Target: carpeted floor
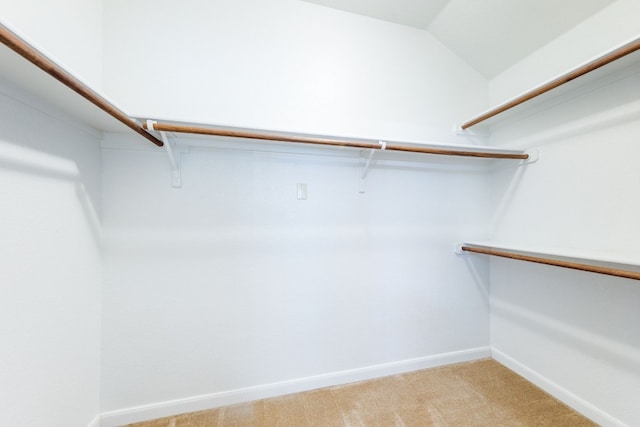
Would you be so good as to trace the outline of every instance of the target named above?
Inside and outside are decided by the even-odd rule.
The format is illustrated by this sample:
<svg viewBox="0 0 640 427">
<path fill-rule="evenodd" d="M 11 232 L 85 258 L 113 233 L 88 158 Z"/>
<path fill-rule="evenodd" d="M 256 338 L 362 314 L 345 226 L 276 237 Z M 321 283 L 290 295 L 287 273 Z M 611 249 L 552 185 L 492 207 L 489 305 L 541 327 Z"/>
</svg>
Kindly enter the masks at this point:
<svg viewBox="0 0 640 427">
<path fill-rule="evenodd" d="M 592 426 L 596 425 L 494 360 L 487 359 L 430 369 L 363 382 L 317 390 L 150 421 L 129 425 L 137 427 L 303 427 L 421 426 Z"/>
</svg>

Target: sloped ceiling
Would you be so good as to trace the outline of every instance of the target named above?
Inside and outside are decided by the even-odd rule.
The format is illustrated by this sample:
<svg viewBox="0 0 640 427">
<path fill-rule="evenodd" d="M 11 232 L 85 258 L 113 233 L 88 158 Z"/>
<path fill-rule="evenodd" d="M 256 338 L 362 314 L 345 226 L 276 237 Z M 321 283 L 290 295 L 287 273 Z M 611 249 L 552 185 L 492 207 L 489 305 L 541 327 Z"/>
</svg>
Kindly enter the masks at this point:
<svg viewBox="0 0 640 427">
<path fill-rule="evenodd" d="M 426 30 L 486 77 L 490 79 L 615 1 L 613 0 L 303 0 L 311 3 Z"/>
</svg>

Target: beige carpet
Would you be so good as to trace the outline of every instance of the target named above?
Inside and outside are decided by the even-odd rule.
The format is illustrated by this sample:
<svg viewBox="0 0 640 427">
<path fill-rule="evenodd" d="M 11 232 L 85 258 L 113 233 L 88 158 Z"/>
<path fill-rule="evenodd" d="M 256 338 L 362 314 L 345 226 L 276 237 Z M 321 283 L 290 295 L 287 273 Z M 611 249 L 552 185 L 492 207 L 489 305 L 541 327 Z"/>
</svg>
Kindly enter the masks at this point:
<svg viewBox="0 0 640 427">
<path fill-rule="evenodd" d="M 592 426 L 596 425 L 494 360 L 485 359 L 341 386 L 336 386 L 318 390 L 144 422 L 130 425 L 137 427 L 285 427 L 304 427 L 421 426 Z"/>
</svg>

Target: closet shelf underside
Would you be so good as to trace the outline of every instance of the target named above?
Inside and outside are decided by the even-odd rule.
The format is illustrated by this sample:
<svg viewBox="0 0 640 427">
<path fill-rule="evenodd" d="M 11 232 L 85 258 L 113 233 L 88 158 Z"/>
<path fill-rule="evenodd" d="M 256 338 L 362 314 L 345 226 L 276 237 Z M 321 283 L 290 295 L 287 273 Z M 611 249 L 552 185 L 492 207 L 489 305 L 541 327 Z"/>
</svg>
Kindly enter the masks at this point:
<svg viewBox="0 0 640 427">
<path fill-rule="evenodd" d="M 0 60 L 3 66 L 0 72 L 0 77 L 48 104 L 52 111 L 57 110 L 98 130 L 121 132 L 128 129 L 139 134 L 156 145 L 162 146 L 163 142 L 151 132 L 147 132 L 139 121 L 129 116 L 103 95 L 45 54 L 24 38 L 18 35 L 9 28 L 0 23 L 0 40 L 3 45 L 0 50 Z M 400 152 L 404 153 L 483 158 L 526 160 L 529 156 L 521 151 L 495 149 L 478 146 L 465 146 L 446 144 L 408 144 L 347 138 L 337 138 L 315 135 L 299 135 L 288 133 L 271 133 L 258 130 L 218 128 L 217 135 L 232 138 L 245 138 L 284 142 L 321 145 L 328 147 L 341 147 Z M 178 125 L 168 123 L 171 131 L 193 133 L 211 133 L 211 127 Z"/>
<path fill-rule="evenodd" d="M 145 119 L 138 119 L 143 123 L 143 127 L 148 130 L 168 133 L 173 136 L 183 135 L 187 137 L 213 141 L 226 140 L 256 141 L 282 143 L 286 144 L 291 143 L 324 148 L 337 149 L 373 150 L 387 154 L 395 152 L 405 154 L 404 159 L 415 158 L 416 154 L 487 159 L 516 160 L 528 160 L 530 155 L 521 150 L 505 149 L 481 146 L 435 143 L 400 142 L 318 135 L 252 129 L 170 121 L 160 121 Z"/>
<path fill-rule="evenodd" d="M 588 251 L 569 248 L 549 248 L 507 244 L 491 241 L 469 241 L 458 245 L 458 254 L 469 253 L 475 253 L 554 266 L 632 279 L 640 281 L 640 258 L 626 254 L 619 254 L 613 257 L 610 252 Z"/>
<path fill-rule="evenodd" d="M 508 120 L 512 115 L 537 106 L 578 88 L 598 80 L 608 75 L 618 72 L 623 69 L 640 65 L 640 34 L 632 39 L 601 54 L 580 65 L 565 72 L 517 96 L 486 111 L 467 121 L 460 126 L 463 131 L 481 129 L 504 120 Z"/>
</svg>

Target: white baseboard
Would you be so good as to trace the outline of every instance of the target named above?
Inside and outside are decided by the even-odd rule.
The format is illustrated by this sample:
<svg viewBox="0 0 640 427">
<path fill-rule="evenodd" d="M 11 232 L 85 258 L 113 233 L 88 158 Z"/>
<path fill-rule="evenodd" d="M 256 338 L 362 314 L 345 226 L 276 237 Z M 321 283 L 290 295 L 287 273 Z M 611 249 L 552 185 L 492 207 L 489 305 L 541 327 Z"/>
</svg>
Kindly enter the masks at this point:
<svg viewBox="0 0 640 427">
<path fill-rule="evenodd" d="M 601 426 L 610 427 L 628 427 L 624 423 L 581 398 L 575 395 L 568 390 L 535 371 L 529 368 L 496 348 L 492 348 L 492 355 L 494 359 L 528 380 L 556 398 Z"/>
<path fill-rule="evenodd" d="M 87 427 L 101 427 L 101 415 L 99 414 L 89 423 Z"/>
<path fill-rule="evenodd" d="M 245 402 L 337 385 L 366 380 L 445 365 L 491 357 L 491 351 L 489 347 L 482 347 L 467 350 L 436 355 L 343 371 L 257 386 L 162 402 L 103 413 L 101 417 L 103 427 L 111 427 L 184 413 L 209 409 L 227 405 Z"/>
</svg>

